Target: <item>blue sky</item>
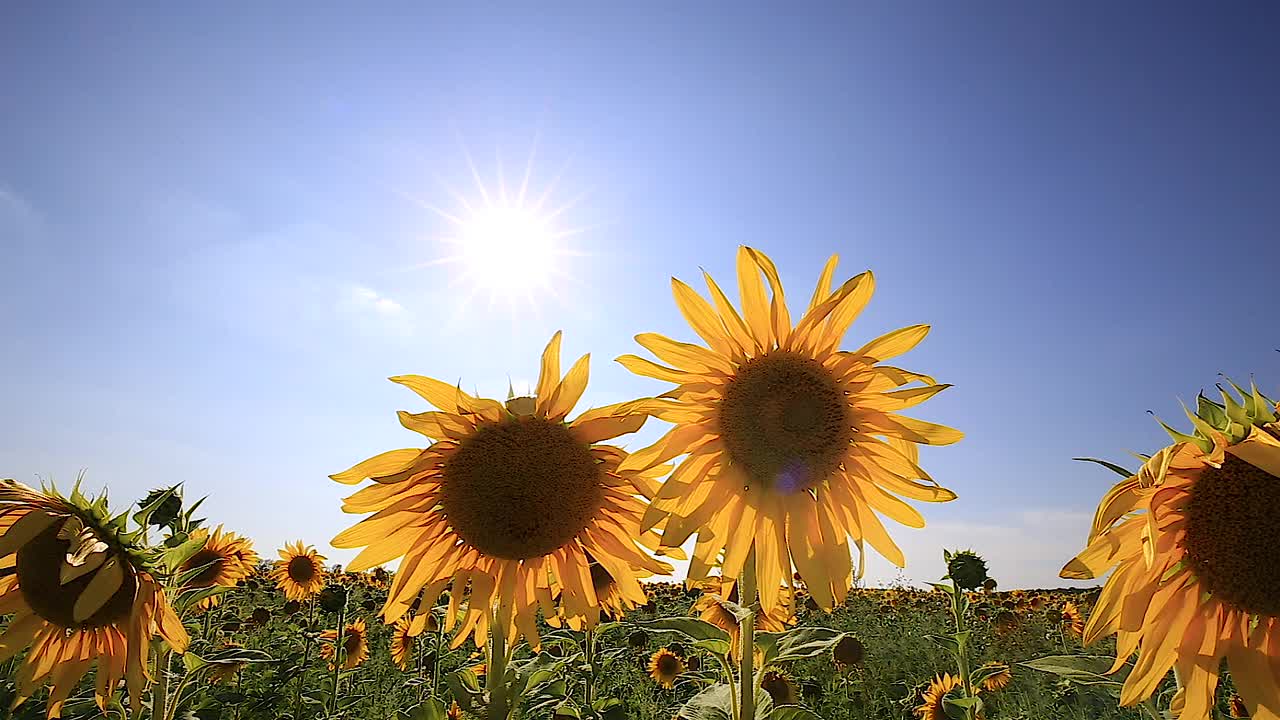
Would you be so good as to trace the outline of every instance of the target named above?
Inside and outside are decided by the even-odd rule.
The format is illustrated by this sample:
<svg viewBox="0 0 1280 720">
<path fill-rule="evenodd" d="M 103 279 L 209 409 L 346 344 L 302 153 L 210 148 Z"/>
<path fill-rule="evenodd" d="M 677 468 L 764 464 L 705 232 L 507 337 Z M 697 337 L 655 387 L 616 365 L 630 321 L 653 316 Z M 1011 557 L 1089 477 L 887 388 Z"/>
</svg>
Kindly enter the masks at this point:
<svg viewBox="0 0 1280 720">
<path fill-rule="evenodd" d="M 750 244 L 772 254 L 793 297 L 805 301 L 826 255 L 841 254 L 841 279 L 871 267 L 880 290 L 847 339 L 851 347 L 897 326 L 930 322 L 934 334 L 901 363 L 956 385 L 916 414 L 966 430 L 962 444 L 924 452 L 926 466 L 961 499 L 925 509 L 929 529 L 894 533 L 908 553 L 908 579 L 934 580 L 942 546 L 971 546 L 986 555 L 1003 586 L 1056 584 L 1056 570 L 1078 547 L 1109 474 L 1069 458 L 1154 450 L 1165 438 L 1146 410 L 1177 421 L 1179 404 L 1226 373 L 1280 392 L 1280 346 L 1272 296 L 1280 263 L 1280 97 L 1273 85 L 1280 54 L 1264 4 L 1181 10 L 1167 4 L 1067 7 L 852 4 L 782 14 L 739 4 L 641 5 L 627 11 L 587 5 L 476 4 L 464 10 L 413 3 L 366 12 L 304 4 L 182 10 L 88 4 L 0 8 L 0 338 L 0 476 L 70 482 L 80 470 L 120 502 L 177 480 L 206 502 L 209 518 L 255 537 L 265 552 L 297 537 L 321 546 L 354 519 L 338 511 L 347 489 L 325 477 L 377 451 L 414 444 L 393 411 L 423 409 L 415 396 L 384 379 L 403 372 L 436 375 L 495 396 L 536 373 L 537 354 L 554 330 L 564 329 L 566 357 L 592 352 L 591 404 L 661 392 L 661 383 L 631 376 L 611 359 L 636 350 L 632 335 L 653 330 L 692 340 L 669 296 L 669 275 L 697 281 L 700 266 L 729 282 L 736 245 Z M 571 205 L 557 221 L 581 230 L 537 306 L 459 302 L 456 266 L 409 267 L 449 254 L 450 224 L 422 205 L 457 208 L 446 187 L 478 200 L 464 147 L 487 182 L 516 178 L 537 137 L 532 185 Z M 873 558 L 870 580 L 893 579 L 893 569 Z"/>
</svg>

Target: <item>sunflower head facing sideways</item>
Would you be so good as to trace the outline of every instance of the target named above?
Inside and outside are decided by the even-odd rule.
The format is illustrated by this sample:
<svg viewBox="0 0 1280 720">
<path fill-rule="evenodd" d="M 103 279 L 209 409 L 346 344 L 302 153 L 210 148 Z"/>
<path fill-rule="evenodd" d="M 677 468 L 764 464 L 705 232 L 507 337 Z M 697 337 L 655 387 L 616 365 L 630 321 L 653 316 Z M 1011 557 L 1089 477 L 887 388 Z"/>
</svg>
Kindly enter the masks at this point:
<svg viewBox="0 0 1280 720">
<path fill-rule="evenodd" d="M 1280 426 L 1276 405 L 1256 390 L 1234 386 L 1235 393 L 1223 389 L 1221 403 L 1199 396 L 1195 412 L 1187 411 L 1194 428 L 1190 435 L 1167 428 L 1175 441 L 1146 460 L 1141 469 L 1116 485 L 1103 498 L 1096 513 L 1087 548 L 1063 568 L 1062 577 L 1091 580 L 1112 571 L 1083 630 L 1085 645 L 1115 634 L 1117 647 L 1116 670 L 1136 652 L 1139 656 L 1122 689 L 1121 704 L 1131 705 L 1149 698 L 1173 667 L 1181 683 L 1171 707 L 1176 718 L 1209 718 L 1223 658 L 1239 693 L 1253 718 L 1280 718 L 1280 554 Z"/>
<path fill-rule="evenodd" d="M 676 548 L 696 533 L 697 540 L 689 577 L 702 579 L 718 564 L 724 576 L 737 578 L 754 547 L 761 603 L 767 610 L 779 602 L 779 589 L 792 578 L 793 564 L 819 606 L 827 611 L 844 600 L 855 575 L 849 538 L 860 551 L 865 541 L 901 568 L 906 560 L 881 523 L 881 514 L 910 527 L 923 527 L 924 518 L 901 498 L 932 502 L 952 501 L 954 493 L 936 485 L 918 465 L 918 444 L 947 445 L 963 437 L 957 430 L 897 414 L 929 399 L 947 387 L 930 377 L 884 364 L 916 346 L 928 334 L 928 326 L 918 325 L 891 332 L 851 352 L 838 349 L 846 330 L 867 304 L 875 287 L 872 274 L 865 271 L 831 292 L 836 256 L 825 265 L 807 310 L 793 327 L 777 269 L 765 254 L 743 246 L 737 256 L 741 315 L 710 276 L 704 273 L 712 302 L 679 280 L 671 281 L 677 306 L 706 346 L 680 342 L 648 332 L 635 339 L 666 365 L 628 354 L 617 360 L 633 372 L 677 385 L 659 397 L 637 401 L 629 407 L 676 425 L 652 446 L 635 452 L 622 467 L 642 469 L 686 455 L 655 497 L 644 528 L 666 521 L 662 544 Z"/>
<path fill-rule="evenodd" d="M 211 533 L 205 528 L 199 528 L 192 533 L 192 539 L 205 539 L 205 545 L 182 565 L 179 574 L 196 573 L 187 579 L 184 587 L 193 589 L 217 587 L 232 588 L 251 574 L 258 561 L 258 555 L 253 549 L 251 540 L 226 531 L 220 526 Z M 211 595 L 200 600 L 196 605 L 200 610 L 217 606 L 221 599 L 219 595 Z"/>
<path fill-rule="evenodd" d="M 141 546 L 142 530 L 126 532 L 126 514 L 110 516 L 104 495 L 92 501 L 81 494 L 77 486 L 67 498 L 54 491 L 41 492 L 11 480 L 0 480 L 0 615 L 13 615 L 0 640 L 0 662 L 9 660 L 24 649 L 30 649 L 15 676 L 18 692 L 17 705 L 43 685 L 50 685 L 47 717 L 59 717 L 64 703 L 84 675 L 96 664 L 96 701 L 103 713 L 120 682 L 124 681 L 133 711 L 139 711 L 143 689 L 150 676 L 148 658 L 153 638 L 159 636 L 178 652 L 184 652 L 190 640 L 155 576 L 153 556 Z"/>
<path fill-rule="evenodd" d="M 627 453 L 601 442 L 638 430 L 646 416 L 625 414 L 618 405 L 589 410 L 570 422 L 566 419 L 587 387 L 589 356 L 584 356 L 561 378 L 559 332 L 544 350 L 535 397 L 510 397 L 505 403 L 472 396 L 449 384 L 421 376 L 392 377 L 438 409 L 420 413 L 399 412 L 400 423 L 432 440 L 429 448 L 396 450 L 380 454 L 332 477 L 350 485 L 369 478 L 375 482 L 346 499 L 343 509 L 351 513 L 375 513 L 333 539 L 335 548 L 363 548 L 348 568 L 358 570 L 402 558 L 382 611 L 384 622 L 395 623 L 419 597 L 422 607 L 432 607 L 445 589 L 450 590 L 444 629 L 451 630 L 462 619 L 453 641 L 456 647 L 472 636 L 482 646 L 495 619 L 510 638 L 523 635 L 536 647 L 538 610 L 551 624 L 594 625 L 605 602 L 633 606 L 647 602 L 639 578 L 670 572 L 670 567 L 644 551 L 646 534 L 639 527 L 662 467 L 623 473 L 619 468 Z M 596 591 L 603 572 L 613 579 L 604 602 Z"/>
<path fill-rule="evenodd" d="M 326 586 L 326 575 L 323 564 L 325 557 L 317 553 L 313 547 L 298 541 L 287 545 L 278 552 L 280 559 L 274 562 L 270 576 L 276 583 L 278 588 L 285 593 L 287 599 L 302 602 L 316 595 Z"/>
<path fill-rule="evenodd" d="M 955 697 L 962 689 L 961 677 L 944 673 L 931 680 L 921 695 L 921 704 L 915 708 L 914 712 L 920 720 L 949 720 L 949 715 L 946 709 L 946 698 Z"/>
<path fill-rule="evenodd" d="M 662 687 L 671 690 L 679 676 L 685 672 L 686 667 L 681 657 L 666 647 L 662 647 L 651 655 L 648 667 L 650 677 Z"/>
<path fill-rule="evenodd" d="M 331 669 L 335 666 L 334 658 L 340 645 L 342 653 L 341 664 L 342 670 L 350 670 L 362 664 L 369 657 L 369 648 L 366 623 L 363 619 L 359 619 L 344 628 L 340 642 L 338 642 L 338 630 L 327 630 L 321 633 L 320 640 L 324 643 L 321 647 L 321 657 L 329 661 Z"/>
</svg>

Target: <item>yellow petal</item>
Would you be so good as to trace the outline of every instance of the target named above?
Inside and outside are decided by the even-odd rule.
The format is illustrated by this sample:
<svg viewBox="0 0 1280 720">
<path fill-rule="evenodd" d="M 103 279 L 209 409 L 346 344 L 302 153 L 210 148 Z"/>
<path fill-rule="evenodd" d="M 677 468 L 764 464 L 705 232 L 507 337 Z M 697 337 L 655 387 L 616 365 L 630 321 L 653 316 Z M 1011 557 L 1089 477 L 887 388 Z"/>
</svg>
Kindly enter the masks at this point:
<svg viewBox="0 0 1280 720">
<path fill-rule="evenodd" d="M 49 527 L 58 517 L 37 509 L 32 509 L 16 521 L 0 538 L 0 557 L 10 555 Z"/>
<path fill-rule="evenodd" d="M 660 365 L 649 360 L 629 354 L 617 357 L 616 361 L 635 374 L 675 383 L 681 384 L 699 377 L 698 375 Z"/>
<path fill-rule="evenodd" d="M 409 388 L 431 404 L 443 411 L 450 412 L 470 411 L 477 400 L 463 391 L 458 387 L 433 378 L 417 375 L 403 375 L 390 377 L 391 381 Z"/>
<path fill-rule="evenodd" d="M 536 397 L 549 399 L 560 381 L 559 358 L 562 333 L 558 330 L 548 343 L 542 354 L 540 372 L 536 390 Z"/>
<path fill-rule="evenodd" d="M 671 281 L 674 299 L 680 311 L 695 332 L 716 352 L 727 355 L 732 353 L 731 343 L 724 325 L 720 318 L 707 301 L 689 286 L 675 277 Z"/>
<path fill-rule="evenodd" d="M 572 434 L 581 442 L 588 444 L 593 444 L 639 431 L 648 417 L 642 414 L 632 415 L 600 417 L 583 421 L 576 421 L 570 428 Z"/>
<path fill-rule="evenodd" d="M 680 342 L 655 333 L 642 333 L 635 336 L 636 341 L 660 359 L 675 367 L 689 371 L 705 373 L 715 370 L 725 374 L 732 373 L 733 367 L 729 361 L 705 348 L 692 344 Z"/>
<path fill-rule="evenodd" d="M 725 294 L 711 276 L 704 271 L 703 276 L 713 300 L 729 335 L 742 350 L 745 355 L 759 350 L 763 347 L 753 339 L 750 331 L 743 320 Z"/>
<path fill-rule="evenodd" d="M 910 351 L 926 337 L 930 330 L 930 326 L 921 324 L 910 326 L 893 331 L 873 340 L 854 353 L 856 355 L 872 358 L 878 362 L 886 361 Z"/>
<path fill-rule="evenodd" d="M 817 307 L 820 303 L 828 297 L 830 293 L 830 286 L 839 258 L 838 254 L 833 254 L 828 260 L 821 273 L 810 302 L 808 309 L 810 311 Z"/>
<path fill-rule="evenodd" d="M 775 341 L 780 345 L 785 343 L 791 331 L 791 321 L 785 298 L 783 287 L 775 265 L 765 254 L 751 248 L 746 248 L 756 264 L 765 275 L 771 288 L 770 317 Z"/>
<path fill-rule="evenodd" d="M 933 445 L 947 445 L 960 441 L 965 433 L 949 427 L 899 415 L 885 414 L 872 411 L 865 414 L 864 420 L 860 428 L 865 432 L 895 437 L 917 443 Z"/>
<path fill-rule="evenodd" d="M 347 470 L 330 476 L 333 480 L 346 484 L 356 484 L 367 478 L 385 477 L 404 470 L 410 465 L 424 452 L 420 449 L 399 449 L 385 452 L 361 462 Z"/>
<path fill-rule="evenodd" d="M 546 416 L 555 419 L 561 419 L 570 412 L 580 399 L 588 384 L 590 354 L 585 354 L 576 361 L 557 388 L 545 407 Z"/>
<path fill-rule="evenodd" d="M 768 305 L 765 298 L 764 284 L 760 276 L 760 270 L 752 259 L 750 250 L 743 245 L 738 250 L 737 265 L 737 273 L 741 303 L 745 320 L 757 345 L 767 348 L 773 345 L 774 339 Z"/>
<path fill-rule="evenodd" d="M 113 557 L 106 561 L 93 577 L 75 602 L 73 610 L 73 617 L 76 622 L 82 622 L 101 609 L 121 586 L 124 578 L 124 574 L 121 561 L 118 557 Z"/>
</svg>

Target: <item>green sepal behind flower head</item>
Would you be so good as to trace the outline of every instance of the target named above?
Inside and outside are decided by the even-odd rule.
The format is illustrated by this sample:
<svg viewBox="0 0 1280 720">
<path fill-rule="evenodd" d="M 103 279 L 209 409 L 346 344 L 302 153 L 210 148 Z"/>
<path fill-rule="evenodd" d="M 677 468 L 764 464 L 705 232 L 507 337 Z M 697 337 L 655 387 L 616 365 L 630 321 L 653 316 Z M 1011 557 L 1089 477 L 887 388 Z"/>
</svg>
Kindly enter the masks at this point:
<svg viewBox="0 0 1280 720">
<path fill-rule="evenodd" d="M 1206 453 L 1212 451 L 1215 436 L 1223 436 L 1232 444 L 1239 443 L 1249 436 L 1254 427 L 1277 422 L 1275 403 L 1258 391 L 1256 384 L 1251 382 L 1250 389 L 1246 390 L 1227 377 L 1227 382 L 1235 392 L 1218 385 L 1218 389 L 1222 397 L 1221 403 L 1211 400 L 1202 393 L 1198 394 L 1195 413 L 1184 407 L 1193 427 L 1193 434 L 1189 435 L 1176 431 L 1161 421 L 1159 422 L 1176 442 L 1193 442 Z"/>
</svg>

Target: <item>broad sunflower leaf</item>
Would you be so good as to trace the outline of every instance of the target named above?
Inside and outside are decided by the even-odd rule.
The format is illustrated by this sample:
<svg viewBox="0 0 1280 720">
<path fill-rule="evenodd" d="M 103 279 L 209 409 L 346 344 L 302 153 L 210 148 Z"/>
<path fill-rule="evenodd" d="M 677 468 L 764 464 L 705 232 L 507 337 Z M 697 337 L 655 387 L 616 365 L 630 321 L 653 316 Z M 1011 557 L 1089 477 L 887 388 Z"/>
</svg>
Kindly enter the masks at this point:
<svg viewBox="0 0 1280 720">
<path fill-rule="evenodd" d="M 703 690 L 688 701 L 676 715 L 677 720 L 732 720 L 734 713 L 731 691 L 727 684 L 717 684 Z M 767 692 L 757 686 L 755 690 L 756 702 L 756 711 L 755 720 L 764 720 L 769 717 L 773 709 L 772 699 Z"/>
<path fill-rule="evenodd" d="M 830 652 L 846 633 L 823 627 L 801 627 L 782 632 L 755 632 L 755 643 L 763 652 L 764 656 L 761 669 L 767 666 L 816 657 Z"/>
<path fill-rule="evenodd" d="M 730 642 L 730 636 L 726 631 L 710 623 L 696 618 L 676 616 L 645 621 L 632 621 L 631 625 L 651 631 L 665 631 L 672 632 L 682 635 L 690 641 L 695 642 L 701 640 L 718 640 L 726 642 Z"/>
<path fill-rule="evenodd" d="M 202 550 L 208 541 L 208 535 L 201 537 L 189 537 L 179 545 L 166 549 L 161 555 L 161 563 L 167 574 L 171 574 L 175 572 L 192 557 L 197 553 Z"/>
</svg>

